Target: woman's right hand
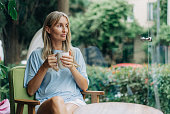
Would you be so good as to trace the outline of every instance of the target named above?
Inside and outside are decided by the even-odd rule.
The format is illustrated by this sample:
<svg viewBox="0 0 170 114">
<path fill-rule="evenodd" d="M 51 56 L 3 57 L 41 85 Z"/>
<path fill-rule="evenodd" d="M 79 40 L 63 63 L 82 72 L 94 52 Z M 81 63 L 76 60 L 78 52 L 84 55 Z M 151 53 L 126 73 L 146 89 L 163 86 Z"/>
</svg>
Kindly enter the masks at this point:
<svg viewBox="0 0 170 114">
<path fill-rule="evenodd" d="M 57 59 L 56 58 L 57 54 L 52 54 L 48 56 L 44 63 L 44 67 L 47 68 L 51 68 L 56 69 L 57 67 Z"/>
</svg>

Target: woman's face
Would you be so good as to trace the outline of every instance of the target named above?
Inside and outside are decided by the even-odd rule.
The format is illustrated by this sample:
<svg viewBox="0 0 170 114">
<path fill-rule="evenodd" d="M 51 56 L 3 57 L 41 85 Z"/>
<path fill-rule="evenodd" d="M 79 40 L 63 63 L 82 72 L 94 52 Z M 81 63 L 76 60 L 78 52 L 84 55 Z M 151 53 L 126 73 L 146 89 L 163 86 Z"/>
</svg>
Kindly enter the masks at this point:
<svg viewBox="0 0 170 114">
<path fill-rule="evenodd" d="M 47 30 L 47 31 L 50 35 L 52 41 L 55 41 L 53 40 L 58 41 L 65 41 L 66 39 L 66 37 L 68 33 L 68 23 L 69 25 L 67 18 L 64 16 L 62 16 L 58 22 L 58 23 L 54 25 L 49 28 L 48 26 L 46 30 Z"/>
</svg>

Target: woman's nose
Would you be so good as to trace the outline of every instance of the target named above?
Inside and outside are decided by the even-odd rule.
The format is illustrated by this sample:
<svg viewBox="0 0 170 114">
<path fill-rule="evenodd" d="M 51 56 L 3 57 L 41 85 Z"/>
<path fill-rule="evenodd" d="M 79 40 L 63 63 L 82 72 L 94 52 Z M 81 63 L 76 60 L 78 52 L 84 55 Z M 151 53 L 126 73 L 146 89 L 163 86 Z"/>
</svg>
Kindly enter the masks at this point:
<svg viewBox="0 0 170 114">
<path fill-rule="evenodd" d="M 63 27 L 62 31 L 64 34 L 67 30 L 67 27 Z"/>
</svg>

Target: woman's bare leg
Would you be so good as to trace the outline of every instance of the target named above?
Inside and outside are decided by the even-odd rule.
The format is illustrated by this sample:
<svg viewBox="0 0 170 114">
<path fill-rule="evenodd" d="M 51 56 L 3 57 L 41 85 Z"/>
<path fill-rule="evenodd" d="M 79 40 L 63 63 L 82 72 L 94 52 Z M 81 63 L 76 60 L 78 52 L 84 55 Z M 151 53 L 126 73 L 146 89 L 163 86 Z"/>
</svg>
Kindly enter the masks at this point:
<svg viewBox="0 0 170 114">
<path fill-rule="evenodd" d="M 73 113 L 79 106 L 76 105 L 72 103 L 67 103 L 66 105 L 65 103 L 66 107 L 68 113 L 66 114 L 73 114 Z"/>
<path fill-rule="evenodd" d="M 37 114 L 67 114 L 67 109 L 65 103 L 64 105 L 64 101 L 62 97 L 56 96 L 54 97 L 53 97 L 49 99 L 42 103 L 37 112 Z"/>
</svg>

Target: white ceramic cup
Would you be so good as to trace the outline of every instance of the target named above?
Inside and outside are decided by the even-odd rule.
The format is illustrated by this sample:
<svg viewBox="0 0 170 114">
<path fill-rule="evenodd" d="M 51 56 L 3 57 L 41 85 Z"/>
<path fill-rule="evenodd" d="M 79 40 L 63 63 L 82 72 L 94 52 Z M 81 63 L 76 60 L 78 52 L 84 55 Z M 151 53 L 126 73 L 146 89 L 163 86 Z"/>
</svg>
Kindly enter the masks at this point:
<svg viewBox="0 0 170 114">
<path fill-rule="evenodd" d="M 62 69 L 67 68 L 63 66 L 61 60 L 59 59 L 63 57 L 61 56 L 69 56 L 69 52 L 61 52 L 57 54 L 57 60 L 59 69 Z"/>
</svg>

